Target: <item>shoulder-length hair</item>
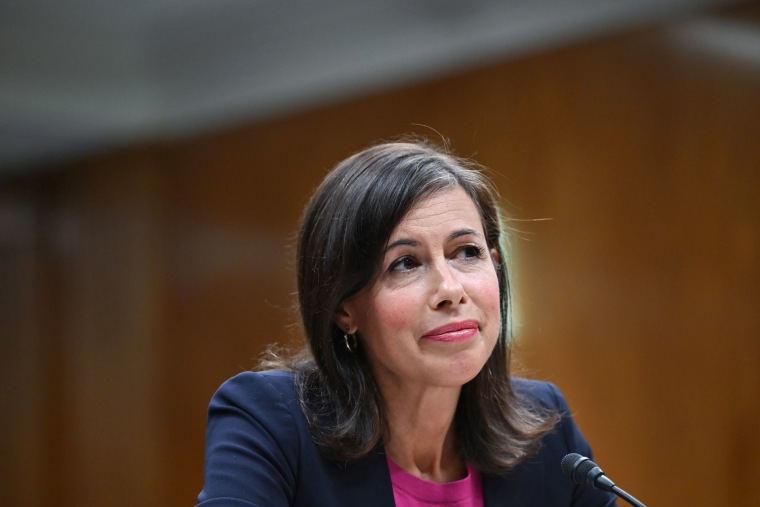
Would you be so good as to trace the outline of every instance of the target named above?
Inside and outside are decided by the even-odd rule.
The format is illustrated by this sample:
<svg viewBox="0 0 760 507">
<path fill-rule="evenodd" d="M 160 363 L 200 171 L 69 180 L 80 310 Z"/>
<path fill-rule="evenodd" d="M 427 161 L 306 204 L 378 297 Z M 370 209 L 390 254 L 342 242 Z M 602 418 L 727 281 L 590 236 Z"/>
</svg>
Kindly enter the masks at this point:
<svg viewBox="0 0 760 507">
<path fill-rule="evenodd" d="M 339 163 L 325 178 L 313 194 L 304 211 L 297 243 L 297 283 L 299 310 L 307 342 L 307 361 L 286 363 L 296 371 L 297 392 L 314 439 L 323 455 L 329 459 L 352 460 L 364 456 L 380 443 L 384 431 L 383 402 L 361 346 L 354 352 L 349 351 L 344 341 L 344 333 L 333 321 L 342 302 L 358 292 L 378 275 L 384 249 L 394 228 L 416 203 L 438 191 L 455 186 L 461 186 L 472 199 L 480 214 L 488 248 L 498 251 L 497 275 L 500 292 L 501 326 L 496 346 L 483 368 L 475 378 L 463 386 L 454 420 L 457 443 L 464 458 L 485 473 L 503 473 L 536 451 L 541 437 L 553 428 L 559 416 L 527 405 L 514 394 L 510 379 L 510 290 L 503 240 L 504 233 L 496 190 L 477 165 L 470 161 L 458 158 L 426 142 L 381 143 L 359 152 Z"/>
</svg>

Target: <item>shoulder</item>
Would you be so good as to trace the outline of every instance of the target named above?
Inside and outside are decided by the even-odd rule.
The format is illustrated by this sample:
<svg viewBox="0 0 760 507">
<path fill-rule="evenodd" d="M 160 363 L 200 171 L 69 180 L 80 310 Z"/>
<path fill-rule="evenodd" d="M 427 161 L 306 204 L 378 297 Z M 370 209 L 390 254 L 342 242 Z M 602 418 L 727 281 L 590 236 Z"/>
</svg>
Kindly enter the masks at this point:
<svg viewBox="0 0 760 507">
<path fill-rule="evenodd" d="M 511 377 L 511 382 L 514 393 L 520 400 L 530 406 L 537 406 L 541 408 L 559 412 L 565 414 L 569 412 L 568 404 L 564 396 L 558 387 L 554 384 L 550 382 L 517 377 Z"/>
<path fill-rule="evenodd" d="M 512 384 L 515 394 L 524 404 L 541 413 L 549 414 L 556 413 L 559 417 L 553 430 L 542 438 L 542 446 L 544 450 L 553 449 L 564 453 L 575 452 L 584 455 L 590 455 L 591 450 L 589 445 L 575 421 L 568 403 L 559 388 L 550 382 L 520 378 L 512 378 Z"/>
<path fill-rule="evenodd" d="M 525 403 L 536 410 L 551 413 L 556 413 L 559 417 L 554 429 L 542 438 L 540 451 L 544 456 L 549 456 L 552 463 L 559 464 L 565 454 L 573 452 L 592 458 L 591 446 L 576 423 L 571 410 L 564 396 L 558 387 L 550 382 L 517 378 L 512 378 L 512 385 L 516 395 Z"/>
<path fill-rule="evenodd" d="M 247 501 L 246 505 L 290 505 L 295 494 L 302 450 L 308 443 L 308 431 L 297 398 L 294 386 L 294 374 L 289 371 L 243 372 L 225 381 L 210 400 L 207 425 L 204 487 L 199 496 L 199 502 L 222 502 L 226 505 L 236 499 Z"/>
<path fill-rule="evenodd" d="M 562 473 L 560 462 L 569 453 L 576 453 L 593 458 L 591 446 L 575 422 L 565 397 L 557 386 L 549 382 L 514 377 L 510 379 L 515 396 L 528 406 L 537 410 L 560 415 L 554 429 L 542 437 L 540 446 L 536 454 L 522 462 L 502 479 L 504 483 L 514 488 L 513 492 L 505 491 L 503 495 L 516 494 L 513 504 L 532 505 L 609 506 L 614 507 L 615 499 L 613 494 L 575 484 Z M 497 488 L 502 487 L 497 484 L 491 487 Z"/>
<path fill-rule="evenodd" d="M 235 399 L 254 401 L 263 397 L 277 396 L 285 398 L 295 398 L 295 373 L 288 371 L 271 370 L 256 372 L 248 371 L 237 374 L 226 381 L 221 385 L 213 398 L 223 397 L 221 398 L 231 397 Z"/>
<path fill-rule="evenodd" d="M 285 371 L 273 371 L 253 372 L 249 371 L 237 374 L 222 384 L 213 396 L 209 405 L 209 423 L 234 420 L 230 416 L 234 415 L 235 420 L 248 420 L 262 426 L 273 428 L 275 433 L 294 426 L 300 428 L 306 426 L 295 389 L 295 373 Z"/>
</svg>

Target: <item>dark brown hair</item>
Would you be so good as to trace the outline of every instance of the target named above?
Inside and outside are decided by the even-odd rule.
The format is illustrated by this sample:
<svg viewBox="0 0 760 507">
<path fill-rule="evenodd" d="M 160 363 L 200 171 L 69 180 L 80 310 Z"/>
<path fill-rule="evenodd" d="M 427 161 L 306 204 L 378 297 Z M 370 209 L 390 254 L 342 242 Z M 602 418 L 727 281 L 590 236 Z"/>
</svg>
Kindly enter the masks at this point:
<svg viewBox="0 0 760 507">
<path fill-rule="evenodd" d="M 510 293 L 498 197 L 494 187 L 474 163 L 453 156 L 429 143 L 416 141 L 379 144 L 357 153 L 338 164 L 319 185 L 305 209 L 300 227 L 297 249 L 297 281 L 299 309 L 307 342 L 306 361 L 278 362 L 295 370 L 298 394 L 314 439 L 324 456 L 332 459 L 349 460 L 363 457 L 381 441 L 384 425 L 382 400 L 359 341 L 359 349 L 354 354 L 345 347 L 343 331 L 333 322 L 333 317 L 343 301 L 358 292 L 377 276 L 383 251 L 394 228 L 417 202 L 442 189 L 460 186 L 470 195 L 479 210 L 488 248 L 498 250 L 497 274 L 500 291 L 501 329 L 494 351 L 477 377 L 463 386 L 454 421 L 459 449 L 465 459 L 485 473 L 500 473 L 512 467 L 537 449 L 540 437 L 552 429 L 559 416 L 527 405 L 514 394 L 509 377 L 510 333 Z M 266 365 L 279 365 L 271 360 Z"/>
</svg>

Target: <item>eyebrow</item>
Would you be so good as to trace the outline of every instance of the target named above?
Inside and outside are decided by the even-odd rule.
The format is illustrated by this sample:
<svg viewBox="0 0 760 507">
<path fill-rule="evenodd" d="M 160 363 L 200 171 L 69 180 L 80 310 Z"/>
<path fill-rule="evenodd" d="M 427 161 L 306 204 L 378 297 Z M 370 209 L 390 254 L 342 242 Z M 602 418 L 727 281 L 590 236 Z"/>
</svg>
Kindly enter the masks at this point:
<svg viewBox="0 0 760 507">
<path fill-rule="evenodd" d="M 384 253 L 385 253 L 399 246 L 409 246 L 416 247 L 420 245 L 419 241 L 413 239 L 401 238 L 391 243 L 385 248 Z M 480 238 L 483 236 L 474 229 L 466 228 L 464 229 L 460 229 L 453 232 L 446 238 L 446 242 L 451 241 L 460 237 L 470 235 L 474 235 Z"/>
<path fill-rule="evenodd" d="M 462 229 L 455 231 L 447 237 L 447 242 L 458 238 L 462 236 L 473 235 L 482 239 L 482 235 L 473 229 L 467 228 L 466 229 Z"/>
</svg>

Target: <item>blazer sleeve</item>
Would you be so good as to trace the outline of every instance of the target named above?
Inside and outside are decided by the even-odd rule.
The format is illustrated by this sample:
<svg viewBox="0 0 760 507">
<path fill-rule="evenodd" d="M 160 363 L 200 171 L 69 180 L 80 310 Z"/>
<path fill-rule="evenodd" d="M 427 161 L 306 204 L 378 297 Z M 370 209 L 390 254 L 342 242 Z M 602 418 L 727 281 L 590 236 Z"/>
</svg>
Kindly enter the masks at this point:
<svg viewBox="0 0 760 507">
<path fill-rule="evenodd" d="M 292 410 L 297 406 L 296 400 L 285 392 L 277 377 L 266 373 L 245 372 L 233 377 L 222 385 L 214 395 L 209 405 L 204 468 L 204 486 L 198 497 L 198 506 L 209 507 L 223 506 L 238 507 L 285 507 L 291 504 L 295 487 L 295 473 L 297 469 L 299 438 Z"/>
</svg>

